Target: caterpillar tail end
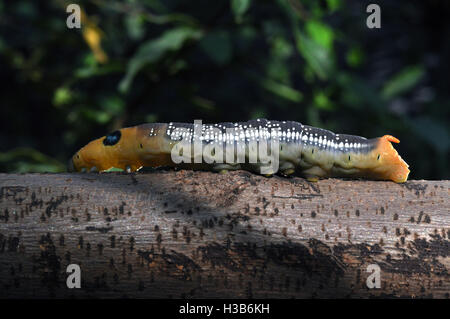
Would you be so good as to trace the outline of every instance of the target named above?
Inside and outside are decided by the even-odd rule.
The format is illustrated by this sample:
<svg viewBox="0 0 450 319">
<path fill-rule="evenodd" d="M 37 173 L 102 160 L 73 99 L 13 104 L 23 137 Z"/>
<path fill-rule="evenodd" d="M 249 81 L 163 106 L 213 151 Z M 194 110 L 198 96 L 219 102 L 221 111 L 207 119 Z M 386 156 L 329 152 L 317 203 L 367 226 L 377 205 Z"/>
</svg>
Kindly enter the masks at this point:
<svg viewBox="0 0 450 319">
<path fill-rule="evenodd" d="M 400 140 L 398 138 L 394 137 L 391 135 L 385 135 L 381 138 L 384 138 L 388 140 L 389 142 L 400 143 Z"/>
<path fill-rule="evenodd" d="M 392 143 L 400 143 L 399 139 L 396 138 L 390 135 L 385 135 L 380 138 L 380 142 L 378 146 L 377 151 L 382 154 L 383 164 L 384 169 L 383 174 L 383 179 L 391 180 L 397 183 L 403 183 L 407 181 L 409 173 L 410 173 L 409 166 L 401 157 L 392 145 Z"/>
</svg>

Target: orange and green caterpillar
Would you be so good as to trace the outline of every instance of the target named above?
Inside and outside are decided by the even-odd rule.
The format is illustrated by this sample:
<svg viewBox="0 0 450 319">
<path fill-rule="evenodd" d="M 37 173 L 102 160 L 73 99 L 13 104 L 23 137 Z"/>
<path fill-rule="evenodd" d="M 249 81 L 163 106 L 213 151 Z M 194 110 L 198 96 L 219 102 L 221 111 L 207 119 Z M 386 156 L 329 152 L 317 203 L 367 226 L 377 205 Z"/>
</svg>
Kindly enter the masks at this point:
<svg viewBox="0 0 450 319">
<path fill-rule="evenodd" d="M 362 178 L 378 180 L 390 180 L 399 183 L 407 181 L 409 172 L 408 165 L 399 155 L 390 142 L 399 143 L 398 139 L 390 135 L 372 139 L 352 135 L 336 134 L 330 131 L 305 125 L 292 121 L 270 121 L 263 118 L 246 122 L 209 124 L 200 125 L 202 147 L 212 143 L 219 145 L 233 144 L 235 146 L 243 146 L 248 160 L 248 152 L 251 141 L 276 138 L 279 143 L 279 164 L 278 171 L 284 175 L 299 174 L 312 181 L 327 177 L 339 177 Z M 101 171 L 117 168 L 132 172 L 144 167 L 157 167 L 162 166 L 221 171 L 243 169 L 258 172 L 263 163 L 259 162 L 220 163 L 208 162 L 197 163 L 193 160 L 189 163 L 176 164 L 171 155 L 174 147 L 183 140 L 194 143 L 197 124 L 171 123 L 151 123 L 121 129 L 91 142 L 79 150 L 69 161 L 69 170 L 82 172 Z"/>
</svg>

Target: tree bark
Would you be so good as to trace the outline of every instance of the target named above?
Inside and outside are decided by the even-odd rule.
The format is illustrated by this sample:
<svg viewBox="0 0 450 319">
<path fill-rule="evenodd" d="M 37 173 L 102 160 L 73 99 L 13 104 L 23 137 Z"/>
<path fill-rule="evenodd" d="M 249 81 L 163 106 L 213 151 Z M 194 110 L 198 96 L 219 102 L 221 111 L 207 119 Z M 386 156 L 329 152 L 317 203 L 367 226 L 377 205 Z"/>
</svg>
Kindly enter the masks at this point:
<svg viewBox="0 0 450 319">
<path fill-rule="evenodd" d="M 404 184 L 372 181 L 327 179 L 312 184 L 301 178 L 265 177 L 241 171 L 218 174 L 208 172 L 156 170 L 150 173 L 130 174 L 117 173 L 97 174 L 0 174 L 0 298 L 132 297 L 137 298 L 332 298 L 404 297 L 448 298 L 450 291 L 450 206 L 449 201 L 450 181 L 409 181 Z M 68 264 L 79 264 L 81 271 L 81 289 L 69 289 L 66 284 Z M 379 269 L 380 287 L 376 287 L 377 268 Z"/>
</svg>

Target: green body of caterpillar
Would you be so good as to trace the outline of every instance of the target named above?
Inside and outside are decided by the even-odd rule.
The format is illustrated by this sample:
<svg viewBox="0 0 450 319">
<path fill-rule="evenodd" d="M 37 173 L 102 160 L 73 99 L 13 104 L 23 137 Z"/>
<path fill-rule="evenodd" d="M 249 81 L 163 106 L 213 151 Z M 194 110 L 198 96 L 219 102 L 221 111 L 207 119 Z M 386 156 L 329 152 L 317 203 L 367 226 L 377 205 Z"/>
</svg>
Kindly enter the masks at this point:
<svg viewBox="0 0 450 319">
<path fill-rule="evenodd" d="M 323 177 L 358 177 L 381 180 L 391 180 L 397 182 L 406 182 L 409 172 L 408 165 L 404 162 L 393 147 L 391 142 L 399 143 L 398 139 L 388 135 L 379 138 L 369 139 L 357 136 L 340 134 L 290 121 L 271 121 L 260 119 L 246 122 L 209 124 L 163 123 L 145 124 L 119 130 L 91 142 L 76 153 L 69 162 L 70 169 L 77 171 L 103 171 L 114 167 L 134 172 L 144 166 L 154 167 L 167 166 L 197 169 L 224 170 L 244 169 L 268 175 L 278 172 L 289 175 L 297 172 L 310 180 L 316 180 Z M 272 165 L 273 171 L 266 169 L 275 161 L 278 165 Z"/>
</svg>

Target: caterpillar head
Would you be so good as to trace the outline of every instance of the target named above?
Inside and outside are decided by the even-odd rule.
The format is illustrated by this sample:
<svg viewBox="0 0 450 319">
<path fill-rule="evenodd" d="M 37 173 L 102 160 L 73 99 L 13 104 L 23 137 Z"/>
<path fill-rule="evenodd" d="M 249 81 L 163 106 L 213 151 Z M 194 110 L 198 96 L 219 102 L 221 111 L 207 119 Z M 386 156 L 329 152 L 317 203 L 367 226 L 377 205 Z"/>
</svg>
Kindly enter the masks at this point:
<svg viewBox="0 0 450 319">
<path fill-rule="evenodd" d="M 377 178 L 387 180 L 391 180 L 397 183 L 401 183 L 406 182 L 410 171 L 408 168 L 408 164 L 403 160 L 395 149 L 392 145 L 392 142 L 399 143 L 400 141 L 396 138 L 390 135 L 385 135 L 379 138 L 377 146 L 373 152 L 374 161 L 376 162 L 376 166 L 374 170 Z"/>
<path fill-rule="evenodd" d="M 120 129 L 98 139 L 92 141 L 78 151 L 69 161 L 69 171 L 85 172 L 96 171 L 104 171 L 113 168 L 117 168 L 133 172 L 138 170 L 143 166 L 156 167 L 158 166 L 171 165 L 170 156 L 170 148 L 166 149 L 159 135 L 166 130 L 166 125 L 155 123 L 153 124 L 146 124 Z"/>
<path fill-rule="evenodd" d="M 85 172 L 96 171 L 102 171 L 107 170 L 113 167 L 122 169 L 135 171 L 141 166 L 139 160 L 136 159 L 135 145 L 131 142 L 136 140 L 135 135 L 135 128 L 123 128 L 125 129 L 118 130 L 100 138 L 92 141 L 78 151 L 69 161 L 69 171 Z"/>
</svg>

